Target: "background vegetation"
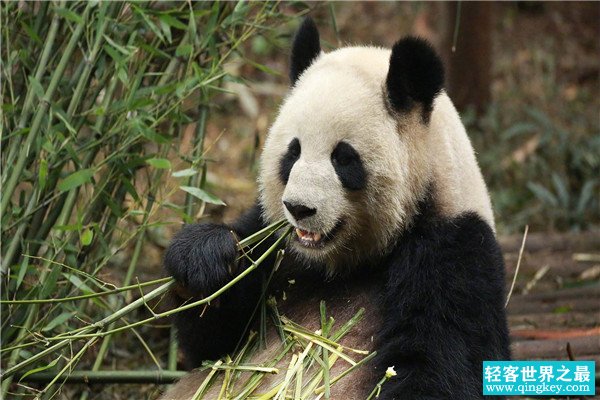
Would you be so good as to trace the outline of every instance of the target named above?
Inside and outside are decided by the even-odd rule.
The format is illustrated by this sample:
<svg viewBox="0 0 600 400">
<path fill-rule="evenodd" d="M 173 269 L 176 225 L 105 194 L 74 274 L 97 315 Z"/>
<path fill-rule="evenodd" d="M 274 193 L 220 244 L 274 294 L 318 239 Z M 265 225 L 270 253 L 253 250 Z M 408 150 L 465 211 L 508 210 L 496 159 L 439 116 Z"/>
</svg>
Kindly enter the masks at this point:
<svg viewBox="0 0 600 400">
<path fill-rule="evenodd" d="M 2 3 L 2 162 L 0 217 L 2 228 L 2 369 L 13 368 L 14 376 L 3 375 L 2 392 L 42 398 L 131 398 L 156 398 L 157 386 L 62 386 L 63 379 L 77 369 L 108 371 L 147 369 L 151 377 L 177 370 L 177 351 L 167 319 L 92 340 L 66 340 L 65 334 L 111 316 L 140 297 L 138 283 L 160 278 L 161 251 L 182 221 L 229 218 L 253 201 L 257 153 L 287 86 L 287 52 L 289 37 L 306 5 L 232 2 L 54 2 L 41 3 L 9 2 Z M 530 224 L 534 230 L 597 230 L 600 219 L 600 132 L 598 88 L 598 6 L 545 4 L 539 9 L 497 4 L 497 17 L 490 26 L 493 42 L 490 104 L 461 110 L 492 194 L 501 233 L 510 233 Z M 321 28 L 326 49 L 348 42 L 390 45 L 401 35 L 415 32 L 436 41 L 439 5 L 381 3 L 309 4 Z M 104 331 L 152 316 L 150 309 L 142 306 L 110 321 Z M 32 386 L 15 380 L 30 372 L 47 372 L 56 379 Z M 150 305 L 154 311 L 164 310 L 160 295 Z M 64 303 L 55 299 L 82 296 Z M 51 347 L 65 340 L 63 347 Z"/>
<path fill-rule="evenodd" d="M 224 82 L 240 80 L 226 70 L 226 62 L 245 59 L 240 45 L 268 28 L 272 22 L 281 21 L 274 3 L 193 2 L 157 3 L 87 2 L 9 2 L 2 5 L 2 97 L 2 198 L 1 202 L 3 299 L 22 301 L 18 304 L 2 304 L 2 333 L 3 393 L 32 393 L 41 398 L 51 398 L 61 386 L 61 380 L 75 367 L 95 370 L 118 367 L 136 368 L 127 362 L 131 353 L 140 358 L 134 364 L 176 370 L 176 347 L 147 345 L 154 335 L 169 331 L 167 322 L 159 322 L 162 330 L 139 331 L 133 329 L 119 337 L 116 347 L 114 335 L 63 342 L 57 336 L 111 316 L 142 289 L 135 286 L 121 295 L 94 296 L 136 283 L 152 274 L 139 261 L 147 242 L 164 240 L 159 234 L 164 224 L 175 221 L 191 222 L 201 215 L 205 203 L 224 204 L 205 187 L 208 159 L 205 155 L 204 136 L 209 105 L 216 94 L 224 91 Z M 54 371 L 56 378 L 37 389 L 27 388 L 12 379 L 11 372 L 21 375 L 42 370 Z M 59 303 L 47 299 L 68 298 L 76 295 L 84 297 Z M 90 393 L 83 391 L 80 398 L 87 398 Z M 103 328 L 114 329 L 114 321 Z M 129 322 L 125 315 L 119 323 Z"/>
</svg>

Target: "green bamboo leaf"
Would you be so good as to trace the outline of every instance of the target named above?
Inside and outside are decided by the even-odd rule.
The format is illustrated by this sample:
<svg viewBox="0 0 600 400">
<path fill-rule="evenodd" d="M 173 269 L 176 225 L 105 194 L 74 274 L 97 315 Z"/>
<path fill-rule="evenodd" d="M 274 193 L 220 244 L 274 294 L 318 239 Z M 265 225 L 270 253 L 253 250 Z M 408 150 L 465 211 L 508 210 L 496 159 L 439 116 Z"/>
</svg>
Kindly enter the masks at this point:
<svg viewBox="0 0 600 400">
<path fill-rule="evenodd" d="M 181 206 L 172 203 L 166 202 L 162 205 L 166 208 L 171 210 L 180 218 L 186 223 L 191 223 L 193 222 L 193 218 L 186 214 Z"/>
<path fill-rule="evenodd" d="M 253 66 L 261 71 L 271 75 L 278 76 L 283 76 L 280 72 L 273 69 L 263 64 L 258 63 L 248 59 L 244 59 Z"/>
<path fill-rule="evenodd" d="M 77 231 L 81 230 L 82 226 L 79 224 L 70 224 L 66 225 L 56 225 L 52 228 L 59 231 L 63 231 L 67 232 L 72 231 Z"/>
<path fill-rule="evenodd" d="M 161 135 L 152 129 L 148 126 L 142 121 L 138 118 L 135 118 L 130 121 L 133 130 L 140 132 L 147 139 L 153 142 L 160 144 L 165 144 L 169 142 L 169 138 Z"/>
<path fill-rule="evenodd" d="M 79 277 L 73 274 L 63 274 L 74 286 L 80 290 L 85 294 L 95 293 L 94 292 L 94 290 L 83 282 Z"/>
<path fill-rule="evenodd" d="M 135 187 L 126 177 L 122 176 L 121 175 L 120 180 L 120 181 L 123 185 L 126 191 L 132 196 L 135 201 L 139 202 L 140 200 L 139 196 Z"/>
<path fill-rule="evenodd" d="M 22 375 L 19 381 L 21 381 L 28 376 L 33 374 L 39 372 L 49 369 L 55 366 L 58 362 L 61 359 L 62 355 L 59 355 L 59 356 L 48 364 L 44 366 L 32 369 L 28 371 Z"/>
<path fill-rule="evenodd" d="M 104 45 L 103 48 L 106 53 L 111 57 L 116 64 L 121 64 L 125 57 L 119 53 L 119 52 L 109 45 Z"/>
<path fill-rule="evenodd" d="M 159 20 L 160 26 L 164 35 L 165 36 L 168 43 L 171 43 L 172 41 L 171 26 L 162 20 Z"/>
<path fill-rule="evenodd" d="M 83 18 L 72 11 L 68 9 L 64 8 L 60 8 L 56 7 L 58 8 L 54 8 L 55 13 L 64 18 L 78 24 L 83 24 L 84 21 Z"/>
<path fill-rule="evenodd" d="M 119 68 L 117 71 L 117 76 L 122 83 L 126 85 L 129 83 L 129 80 L 127 72 L 125 69 L 126 68 Z"/>
<path fill-rule="evenodd" d="M 21 285 L 27 272 L 30 267 L 30 265 L 26 263 L 22 263 L 19 267 L 19 270 L 16 283 L 16 288 L 18 289 Z"/>
<path fill-rule="evenodd" d="M 48 170 L 48 163 L 46 159 L 41 159 L 40 162 L 38 176 L 38 183 L 40 187 L 40 192 L 44 189 L 47 182 Z"/>
<path fill-rule="evenodd" d="M 166 41 L 163 35 L 156 25 L 148 17 L 145 13 L 144 10 L 138 7 L 134 4 L 132 4 L 132 6 L 135 10 L 137 14 L 141 16 L 147 25 L 154 33 L 154 34 L 158 36 L 161 41 L 162 42 Z"/>
<path fill-rule="evenodd" d="M 187 177 L 195 175 L 199 172 L 198 171 L 192 168 L 187 168 L 189 169 L 180 170 L 172 173 L 172 176 L 177 178 L 180 177 Z"/>
<path fill-rule="evenodd" d="M 593 190 L 596 185 L 596 181 L 590 180 L 584 184 L 582 189 L 580 193 L 576 208 L 576 212 L 579 216 L 583 214 L 588 204 L 593 197 Z"/>
<path fill-rule="evenodd" d="M 178 86 L 177 84 L 173 82 L 174 83 L 169 83 L 161 86 L 157 86 L 155 89 L 154 94 L 161 96 L 163 96 L 171 93 L 175 91 Z"/>
<path fill-rule="evenodd" d="M 21 22 L 21 24 L 22 28 L 26 31 L 27 35 L 33 40 L 39 44 L 43 43 L 42 42 L 41 38 L 38 35 L 27 23 L 23 22 Z"/>
<path fill-rule="evenodd" d="M 181 44 L 177 47 L 176 52 L 176 56 L 181 57 L 188 56 L 191 54 L 193 50 L 193 46 L 190 44 Z"/>
<path fill-rule="evenodd" d="M 39 98 L 37 99 L 42 99 L 44 96 L 44 90 L 41 84 L 34 76 L 30 76 L 29 79 L 30 85 L 32 89 L 34 94 Z"/>
<path fill-rule="evenodd" d="M 82 233 L 80 239 L 82 246 L 86 246 L 90 245 L 93 239 L 94 235 L 92 230 L 88 228 L 86 228 Z"/>
<path fill-rule="evenodd" d="M 4 103 L 6 104 L 2 104 L 2 105 L 0 108 L 3 112 L 8 113 L 13 113 L 16 109 L 15 105 Z M 16 135 L 17 133 L 15 132 L 11 135 Z"/>
<path fill-rule="evenodd" d="M 64 179 L 58 184 L 58 188 L 60 192 L 64 192 L 78 187 L 82 185 L 90 182 L 92 178 L 94 173 L 93 169 L 90 168 L 77 171 L 73 173 Z"/>
<path fill-rule="evenodd" d="M 554 207 L 558 207 L 558 201 L 556 197 L 547 189 L 541 185 L 533 182 L 528 182 L 527 186 L 536 196 L 540 200 L 544 203 L 548 204 Z"/>
<path fill-rule="evenodd" d="M 118 204 L 109 197 L 107 196 L 104 200 L 107 206 L 115 216 L 120 217 L 123 215 L 123 211 L 121 207 L 122 206 Z"/>
<path fill-rule="evenodd" d="M 171 169 L 171 164 L 169 160 L 168 159 L 160 158 L 153 158 L 146 160 L 146 163 L 155 168 L 160 169 Z"/>
<path fill-rule="evenodd" d="M 570 202 L 570 196 L 565 182 L 558 174 L 554 173 L 552 175 L 552 181 L 562 207 L 569 208 Z"/>
<path fill-rule="evenodd" d="M 501 133 L 502 137 L 506 139 L 510 139 L 516 136 L 532 132 L 536 132 L 538 130 L 538 126 L 532 123 L 528 122 L 521 122 L 513 125 Z"/>
<path fill-rule="evenodd" d="M 54 154 L 56 150 L 51 140 L 50 141 L 47 137 L 43 139 L 42 148 L 42 149 L 51 154 Z"/>
<path fill-rule="evenodd" d="M 37 297 L 37 298 L 42 299 L 46 299 L 50 294 L 55 292 L 56 288 L 57 281 L 61 271 L 61 267 L 57 266 L 53 266 L 50 272 L 43 281 L 43 285 Z"/>
<path fill-rule="evenodd" d="M 194 42 L 196 45 L 198 42 L 197 28 L 196 21 L 196 16 L 195 18 L 192 8 L 190 11 L 190 15 L 188 21 L 188 30 L 189 36 Z"/>
<path fill-rule="evenodd" d="M 135 51 L 135 47 L 130 46 L 126 47 L 120 45 L 114 41 L 108 36 L 105 33 L 103 36 L 108 43 L 113 47 L 124 55 L 128 57 Z"/>
<path fill-rule="evenodd" d="M 209 193 L 202 189 L 188 186 L 180 186 L 180 189 L 205 202 L 218 205 L 227 205 L 221 200 L 212 194 Z"/>
<path fill-rule="evenodd" d="M 137 110 L 145 108 L 155 104 L 155 100 L 151 98 L 147 97 L 143 97 L 141 98 L 135 98 L 133 99 L 126 105 L 128 110 L 133 111 L 133 110 Z"/>
<path fill-rule="evenodd" d="M 131 210 L 127 213 L 132 216 L 144 216 L 146 213 L 142 210 Z"/>
<path fill-rule="evenodd" d="M 57 117 L 61 120 L 69 132 L 73 135 L 77 133 L 75 129 L 70 123 L 66 114 L 61 110 L 57 108 L 53 107 L 52 110 Z"/>
<path fill-rule="evenodd" d="M 158 17 L 160 21 L 165 23 L 171 26 L 181 30 L 185 30 L 189 27 L 169 14 L 160 14 Z"/>
<path fill-rule="evenodd" d="M 139 43 L 139 47 L 145 52 L 152 56 L 157 56 L 162 57 L 165 59 L 170 59 L 171 55 L 158 48 L 149 45 L 145 43 Z M 161 39 L 161 41 L 163 41 L 164 42 L 165 41 Z"/>
<path fill-rule="evenodd" d="M 52 320 L 44 327 L 43 326 L 42 331 L 50 331 L 56 327 L 63 324 L 68 320 L 74 315 L 74 312 L 63 312 Z"/>
</svg>

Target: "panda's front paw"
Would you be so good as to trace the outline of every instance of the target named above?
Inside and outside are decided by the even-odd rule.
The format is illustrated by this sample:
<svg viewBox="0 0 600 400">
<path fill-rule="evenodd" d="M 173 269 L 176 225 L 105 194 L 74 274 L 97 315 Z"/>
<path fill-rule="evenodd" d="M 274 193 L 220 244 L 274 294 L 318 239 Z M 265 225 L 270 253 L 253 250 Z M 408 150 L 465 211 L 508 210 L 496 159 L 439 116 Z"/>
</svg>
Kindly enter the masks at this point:
<svg viewBox="0 0 600 400">
<path fill-rule="evenodd" d="M 187 291 L 196 296 L 205 296 L 210 295 L 228 282 L 236 271 L 237 246 L 236 237 L 230 228 L 224 225 L 214 224 L 196 224 L 192 225 L 185 225 L 174 237 L 165 254 L 164 262 L 167 272 L 174 277 L 176 281 L 184 286 Z"/>
</svg>

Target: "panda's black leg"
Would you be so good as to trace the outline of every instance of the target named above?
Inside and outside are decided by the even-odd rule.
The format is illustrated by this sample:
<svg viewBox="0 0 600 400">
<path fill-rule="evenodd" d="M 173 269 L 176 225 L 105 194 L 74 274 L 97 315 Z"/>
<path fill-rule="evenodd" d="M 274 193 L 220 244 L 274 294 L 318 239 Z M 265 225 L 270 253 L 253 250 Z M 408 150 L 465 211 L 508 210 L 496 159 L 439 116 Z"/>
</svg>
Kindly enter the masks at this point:
<svg viewBox="0 0 600 400">
<path fill-rule="evenodd" d="M 398 375 L 384 384 L 380 399 L 482 399 L 482 360 L 505 360 L 510 358 L 508 332 L 504 307 L 504 267 L 500 250 L 491 228 L 475 214 L 468 213 L 455 219 L 421 218 L 410 232 L 404 235 L 389 260 L 389 273 L 383 309 L 386 321 L 379 339 L 377 367 L 382 376 L 387 367 L 394 367 Z"/>
<path fill-rule="evenodd" d="M 178 287 L 173 294 L 177 305 L 192 302 L 213 293 L 249 266 L 246 260 L 237 261 L 237 241 L 264 227 L 260 214 L 260 209 L 257 204 L 231 225 L 213 224 L 196 224 L 184 226 L 172 241 L 165 254 L 164 263 L 167 272 L 177 280 Z M 242 336 L 261 294 L 261 274 L 269 269 L 273 261 L 268 259 L 258 270 L 252 272 L 209 305 L 196 307 L 175 314 L 173 320 L 178 332 L 178 338 L 189 368 L 198 367 L 203 360 L 216 359 L 232 351 Z"/>
</svg>

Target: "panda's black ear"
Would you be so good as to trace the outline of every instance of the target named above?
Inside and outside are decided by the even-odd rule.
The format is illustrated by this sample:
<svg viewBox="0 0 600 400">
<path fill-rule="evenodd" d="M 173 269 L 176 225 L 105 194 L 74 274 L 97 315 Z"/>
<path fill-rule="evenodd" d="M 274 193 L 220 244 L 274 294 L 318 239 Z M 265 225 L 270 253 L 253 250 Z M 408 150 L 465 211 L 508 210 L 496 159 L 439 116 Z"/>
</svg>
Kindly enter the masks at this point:
<svg viewBox="0 0 600 400">
<path fill-rule="evenodd" d="M 290 64 L 290 77 L 291 85 L 293 86 L 299 77 L 311 64 L 319 55 L 321 51 L 319 34 L 316 26 L 314 22 L 310 17 L 306 17 L 296 33 L 293 42 Z"/>
<path fill-rule="evenodd" d="M 444 72 L 443 63 L 429 43 L 423 39 L 412 37 L 407 37 L 396 42 L 392 49 L 389 69 L 386 81 L 387 96 L 393 111 L 402 112 L 410 111 L 418 102 L 422 105 L 424 122 L 428 122 L 433 106 L 433 101 L 442 89 L 444 82 Z"/>
</svg>

